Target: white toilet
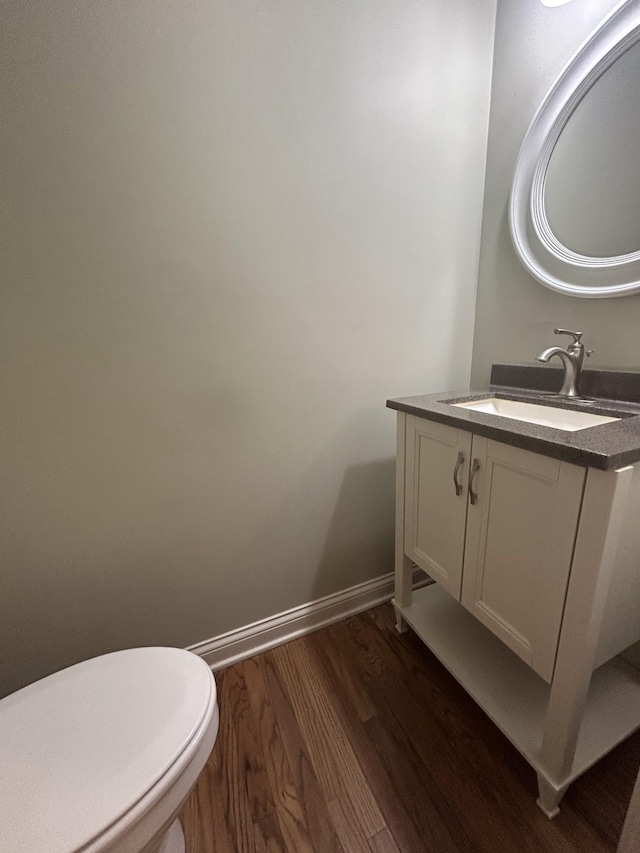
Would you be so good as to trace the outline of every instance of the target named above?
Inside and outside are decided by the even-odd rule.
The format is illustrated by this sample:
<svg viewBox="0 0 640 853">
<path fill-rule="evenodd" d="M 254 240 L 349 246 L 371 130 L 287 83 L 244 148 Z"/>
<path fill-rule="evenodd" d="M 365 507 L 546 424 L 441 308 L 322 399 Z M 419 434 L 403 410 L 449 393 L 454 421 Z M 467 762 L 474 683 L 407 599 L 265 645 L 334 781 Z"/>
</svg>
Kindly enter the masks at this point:
<svg viewBox="0 0 640 853">
<path fill-rule="evenodd" d="M 70 667 L 30 685 L 0 701 L 0 851 L 10 853 L 172 853 L 185 850 L 182 829 L 176 817 L 205 764 L 216 739 L 219 718 L 214 677 L 203 660 L 190 652 L 173 648 L 140 648 L 108 654 Z"/>
</svg>

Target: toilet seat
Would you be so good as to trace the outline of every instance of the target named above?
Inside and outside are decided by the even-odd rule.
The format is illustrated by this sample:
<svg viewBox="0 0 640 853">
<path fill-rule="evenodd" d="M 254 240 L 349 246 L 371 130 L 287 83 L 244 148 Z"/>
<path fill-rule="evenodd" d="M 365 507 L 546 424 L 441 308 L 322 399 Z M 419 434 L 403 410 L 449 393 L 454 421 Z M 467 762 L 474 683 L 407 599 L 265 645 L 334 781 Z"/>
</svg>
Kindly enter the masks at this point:
<svg viewBox="0 0 640 853">
<path fill-rule="evenodd" d="M 18 853 L 70 853 L 143 849 L 172 819 L 192 787 L 211 750 L 217 733 L 218 715 L 214 677 L 206 663 L 192 653 L 172 648 L 142 648 L 113 653 L 70 667 L 25 688 L 0 701 L 0 849 Z"/>
</svg>

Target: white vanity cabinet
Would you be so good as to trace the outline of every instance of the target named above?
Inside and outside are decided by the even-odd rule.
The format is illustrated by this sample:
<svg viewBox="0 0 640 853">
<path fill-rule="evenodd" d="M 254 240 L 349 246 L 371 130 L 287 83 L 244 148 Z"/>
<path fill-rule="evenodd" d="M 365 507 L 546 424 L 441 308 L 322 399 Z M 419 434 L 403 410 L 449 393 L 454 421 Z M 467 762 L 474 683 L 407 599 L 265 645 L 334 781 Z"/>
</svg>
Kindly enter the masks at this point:
<svg viewBox="0 0 640 853">
<path fill-rule="evenodd" d="M 586 469 L 478 436 L 457 428 L 409 415 L 406 424 L 405 499 L 404 537 L 406 554 L 549 683 L 552 677 L 585 477 Z"/>
<path fill-rule="evenodd" d="M 610 471 L 584 467 L 475 435 L 466 430 L 398 410 L 395 608 L 400 632 L 409 624 L 535 768 L 539 785 L 539 806 L 552 818 L 569 783 L 640 726 L 640 672 L 616 655 L 640 639 L 640 538 L 638 516 L 640 501 L 640 464 Z M 414 563 L 437 582 L 414 591 L 411 583 Z"/>
</svg>

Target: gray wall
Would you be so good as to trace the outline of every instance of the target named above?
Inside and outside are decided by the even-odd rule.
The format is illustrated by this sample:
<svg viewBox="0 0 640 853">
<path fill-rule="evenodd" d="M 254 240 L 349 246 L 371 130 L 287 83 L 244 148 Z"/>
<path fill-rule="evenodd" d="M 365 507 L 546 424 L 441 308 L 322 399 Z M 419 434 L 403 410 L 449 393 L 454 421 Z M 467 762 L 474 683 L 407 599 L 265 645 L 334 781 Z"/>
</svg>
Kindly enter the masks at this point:
<svg viewBox="0 0 640 853">
<path fill-rule="evenodd" d="M 535 363 L 535 357 L 544 348 L 557 342 L 552 330 L 556 326 L 585 331 L 585 344 L 596 352 L 586 366 L 640 369 L 640 296 L 601 300 L 586 300 L 563 296 L 545 288 L 530 276 L 518 260 L 511 244 L 507 218 L 508 199 L 512 175 L 520 145 L 535 111 L 558 74 L 574 52 L 604 16 L 617 4 L 617 0 L 581 0 L 559 8 L 547 8 L 530 0 L 498 0 L 481 250 L 472 374 L 472 385 L 481 386 L 488 383 L 491 363 L 499 362 Z M 637 161 L 630 167 L 637 172 Z"/>
<path fill-rule="evenodd" d="M 495 2 L 384 0 L 350 4 L 339 0 L 140 0 L 73 0 L 57 3 L 4 0 L 0 38 L 2 203 L 2 431 L 0 610 L 0 690 L 4 693 L 57 668 L 108 650 L 140 644 L 190 645 L 392 570 L 394 470 L 394 415 L 383 407 L 386 397 L 464 385 L 470 374 Z"/>
</svg>

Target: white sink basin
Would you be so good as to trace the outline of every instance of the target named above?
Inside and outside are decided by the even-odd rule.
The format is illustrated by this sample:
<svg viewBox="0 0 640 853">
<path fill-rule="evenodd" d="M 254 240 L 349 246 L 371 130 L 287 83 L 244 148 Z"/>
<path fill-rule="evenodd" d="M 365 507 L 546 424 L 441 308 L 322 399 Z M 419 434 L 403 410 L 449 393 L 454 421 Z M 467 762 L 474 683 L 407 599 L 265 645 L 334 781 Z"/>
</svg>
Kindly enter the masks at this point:
<svg viewBox="0 0 640 853">
<path fill-rule="evenodd" d="M 568 431 L 576 431 L 616 421 L 620 418 L 592 414 L 587 412 L 569 410 L 551 406 L 547 406 L 492 397 L 473 401 L 451 404 L 454 406 L 480 412 Z"/>
</svg>

